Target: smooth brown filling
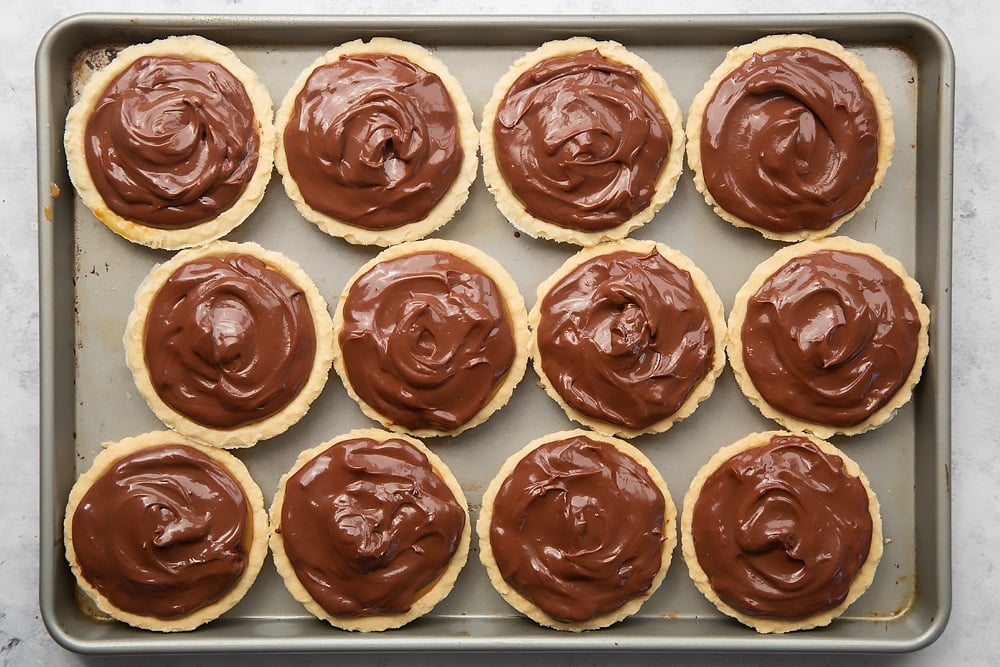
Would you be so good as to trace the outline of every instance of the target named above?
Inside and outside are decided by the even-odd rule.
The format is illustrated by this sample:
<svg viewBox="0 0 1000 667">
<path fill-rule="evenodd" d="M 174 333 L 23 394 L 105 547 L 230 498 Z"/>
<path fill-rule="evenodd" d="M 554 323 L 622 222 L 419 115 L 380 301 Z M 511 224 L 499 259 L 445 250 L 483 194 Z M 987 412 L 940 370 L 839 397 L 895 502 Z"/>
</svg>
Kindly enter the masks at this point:
<svg viewBox="0 0 1000 667">
<path fill-rule="evenodd" d="M 109 209 L 123 218 L 158 229 L 184 229 L 214 218 L 237 202 L 256 170 L 260 147 L 259 127 L 251 101 L 241 81 L 218 63 L 164 56 L 140 58 L 114 79 L 95 104 L 85 128 L 85 157 L 94 184 Z"/>
<path fill-rule="evenodd" d="M 289 404 L 299 393 L 310 377 L 316 350 L 316 330 L 304 291 L 279 271 L 253 256 L 236 253 L 232 255 L 194 259 L 177 269 L 158 290 L 149 307 L 144 334 L 144 356 L 149 377 L 158 396 L 173 409 L 197 423 L 216 429 L 235 428 L 268 418 Z"/>
<path fill-rule="evenodd" d="M 900 277 L 869 255 L 824 249 L 793 259 L 769 277 L 749 300 L 742 330 L 742 359 L 755 388 L 770 405 L 787 414 L 814 423 L 849 427 L 861 423 L 888 402 L 908 379 L 916 359 L 921 324 L 913 300 Z"/>
<path fill-rule="evenodd" d="M 860 479 L 846 474 L 840 457 L 827 455 L 802 435 L 773 436 L 769 442 L 740 453 L 726 461 L 706 478 L 693 510 L 692 537 L 698 562 L 708 577 L 712 589 L 730 606 L 750 616 L 796 619 L 833 609 L 844 601 L 857 574 L 868 557 L 874 530 L 867 492 Z"/>
<path fill-rule="evenodd" d="M 511 85 L 498 109 L 493 131 L 497 164 L 509 187 L 531 216 L 570 229 L 597 231 L 618 226 L 649 206 L 671 147 L 672 130 L 660 106 L 645 88 L 641 74 L 630 66 L 608 60 L 596 50 L 552 58 L 536 64 Z"/>
<path fill-rule="evenodd" d="M 878 161 L 879 121 L 872 97 L 854 71 L 837 57 L 813 48 L 788 48 L 751 56 L 720 83 L 704 112 L 700 138 L 702 167 L 707 189 L 719 206 L 732 214 L 760 228 L 780 233 L 824 229 L 862 204 L 873 185 Z"/>
<path fill-rule="evenodd" d="M 546 443 L 523 457 L 500 486 L 492 508 L 489 539 L 501 576 L 511 587 L 551 617 L 567 623 L 583 622 L 616 610 L 630 600 L 647 593 L 662 565 L 666 500 L 643 466 L 608 443 L 582 436 Z"/>
<path fill-rule="evenodd" d="M 439 578 L 457 550 L 466 523 L 466 512 L 420 450 L 404 440 L 394 438 L 380 442 L 365 437 L 336 443 L 296 471 L 285 484 L 279 528 L 285 551 L 297 576 L 312 598 L 332 616 L 349 617 L 406 613 L 426 588 Z"/>
<path fill-rule="evenodd" d="M 314 69 L 299 93 L 283 137 L 289 171 L 301 191 L 304 201 L 313 209 L 345 223 L 372 230 L 389 229 L 425 219 L 449 189 L 459 173 L 464 157 L 454 104 L 440 78 L 400 56 L 388 54 L 354 54 Z"/>
<path fill-rule="evenodd" d="M 495 394 L 516 357 L 516 341 L 503 296 L 492 279 L 468 261 L 444 252 L 420 252 L 379 263 L 353 283 L 343 304 L 344 324 L 338 336 L 349 381 L 359 397 L 381 414 L 406 428 L 452 430 L 466 423 L 482 409 Z"/>
<path fill-rule="evenodd" d="M 536 336 L 544 374 L 566 403 L 587 416 L 634 429 L 642 429 L 673 415 L 712 368 L 715 351 L 714 331 L 707 307 L 688 273 L 678 268 L 655 251 L 645 255 L 631 252 L 607 253 L 585 262 L 556 283 L 542 299 Z"/>
<path fill-rule="evenodd" d="M 249 504 L 239 483 L 220 465 L 190 446 L 177 444 L 152 447 L 123 457 L 89 487 L 72 517 L 73 545 L 83 578 L 109 600 L 114 606 L 129 613 L 168 620 L 186 616 L 224 597 L 234 587 L 246 569 L 248 551 L 253 538 Z"/>
</svg>

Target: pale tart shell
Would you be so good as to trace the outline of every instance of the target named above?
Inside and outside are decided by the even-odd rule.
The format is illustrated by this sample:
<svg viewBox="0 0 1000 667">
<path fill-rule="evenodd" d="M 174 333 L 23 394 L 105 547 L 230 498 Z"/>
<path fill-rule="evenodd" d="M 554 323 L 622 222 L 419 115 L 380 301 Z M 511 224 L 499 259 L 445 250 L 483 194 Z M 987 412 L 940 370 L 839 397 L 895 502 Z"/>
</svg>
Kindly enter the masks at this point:
<svg viewBox="0 0 1000 667">
<path fill-rule="evenodd" d="M 449 71 L 444 62 L 420 45 L 390 37 L 376 37 L 368 41 L 356 40 L 337 46 L 318 58 L 301 72 L 285 96 L 275 115 L 275 124 L 277 137 L 274 160 L 286 193 L 302 216 L 329 235 L 341 238 L 353 244 L 387 247 L 398 243 L 420 239 L 440 228 L 452 219 L 466 201 L 478 170 L 478 135 L 473 118 L 473 111 L 460 82 Z M 315 209 L 305 202 L 298 185 L 290 173 L 284 147 L 283 135 L 293 112 L 296 99 L 315 69 L 343 58 L 363 53 L 390 54 L 400 56 L 430 73 L 437 75 L 448 92 L 455 108 L 457 125 L 463 156 L 461 167 L 452 184 L 443 197 L 423 219 L 390 229 L 372 230 L 337 219 Z"/>
<path fill-rule="evenodd" d="M 802 242 L 782 248 L 756 267 L 736 295 L 730 315 L 726 340 L 727 353 L 738 384 L 744 395 L 765 416 L 791 431 L 809 432 L 823 439 L 838 434 L 853 436 L 874 429 L 886 423 L 911 399 L 914 388 L 919 381 L 929 350 L 929 334 L 930 312 L 922 300 L 922 288 L 907 272 L 902 263 L 887 254 L 874 244 L 860 242 L 845 236 L 836 236 Z M 920 322 L 917 353 L 913 366 L 905 382 L 888 402 L 863 421 L 853 426 L 842 427 L 808 421 L 782 412 L 767 402 L 754 385 L 743 360 L 742 330 L 745 319 L 748 301 L 767 279 L 795 257 L 804 256 L 819 250 L 839 250 L 866 255 L 878 261 L 900 277 L 916 309 Z"/>
<path fill-rule="evenodd" d="M 631 239 L 603 243 L 580 250 L 538 286 L 536 303 L 529 314 L 529 321 L 532 364 L 543 389 L 562 409 L 568 417 L 582 425 L 606 435 L 630 438 L 645 434 L 665 432 L 674 424 L 690 416 L 700 404 L 710 396 L 726 362 L 726 318 L 723 304 L 707 275 L 687 256 L 661 242 Z M 711 321 L 714 336 L 715 358 L 709 372 L 674 413 L 642 429 L 634 429 L 587 415 L 568 404 L 558 392 L 542 368 L 542 356 L 538 349 L 537 332 L 541 317 L 541 303 L 551 289 L 567 275 L 578 267 L 596 257 L 621 251 L 645 254 L 655 251 L 676 267 L 689 273 L 693 284 L 703 300 Z"/>
<path fill-rule="evenodd" d="M 507 404 L 515 388 L 524 376 L 529 353 L 529 337 L 525 302 L 513 278 L 499 262 L 478 248 L 458 241 L 439 239 L 426 239 L 402 243 L 386 249 L 364 265 L 349 279 L 340 296 L 333 317 L 333 329 L 337 337 L 344 326 L 344 307 L 349 293 L 356 281 L 382 262 L 425 252 L 437 252 L 446 253 L 472 263 L 492 279 L 502 296 L 506 306 L 515 346 L 515 357 L 503 381 L 496 389 L 491 399 L 469 420 L 455 429 L 448 431 L 427 428 L 409 429 L 384 416 L 358 395 L 351 383 L 338 340 L 333 365 L 351 398 L 358 404 L 364 414 L 387 429 L 399 433 L 406 433 L 420 438 L 455 435 L 483 423 L 495 412 Z"/>
<path fill-rule="evenodd" d="M 69 494 L 63 528 L 66 555 L 80 590 L 85 597 L 81 601 L 95 606 L 110 617 L 135 627 L 163 632 L 189 631 L 217 618 L 237 604 L 245 595 L 258 576 L 268 551 L 268 520 L 261 491 L 244 464 L 229 452 L 197 443 L 171 431 L 155 431 L 105 444 L 88 469 L 76 481 Z M 251 515 L 252 542 L 248 551 L 246 569 L 234 588 L 221 599 L 182 618 L 164 619 L 127 612 L 116 607 L 83 577 L 76 555 L 72 525 L 73 516 L 90 486 L 122 458 L 148 448 L 169 444 L 181 444 L 193 447 L 227 470 L 244 491 Z"/>
<path fill-rule="evenodd" d="M 580 429 L 552 433 L 533 440 L 506 459 L 484 493 L 477 527 L 480 549 L 480 559 L 486 570 L 492 585 L 505 601 L 516 610 L 542 626 L 562 631 L 579 632 L 604 628 L 619 622 L 637 613 L 642 606 L 660 587 L 671 562 L 673 552 L 677 544 L 677 511 L 665 481 L 653 463 L 639 450 L 628 442 L 611 436 Z M 665 503 L 661 565 L 648 590 L 644 595 L 629 600 L 616 610 L 582 622 L 568 623 L 552 617 L 509 585 L 501 574 L 491 546 L 490 531 L 495 500 L 501 486 L 517 465 L 526 455 L 545 444 L 575 437 L 583 437 L 610 444 L 645 468 L 649 476 L 661 493 Z"/>
<path fill-rule="evenodd" d="M 672 197 L 682 171 L 685 141 L 682 112 L 664 79 L 650 64 L 630 51 L 621 44 L 613 41 L 597 41 L 591 38 L 579 36 L 568 39 L 547 42 L 535 50 L 520 57 L 496 83 L 491 96 L 484 109 L 479 141 L 482 154 L 485 182 L 495 199 L 497 208 L 515 228 L 533 237 L 584 246 L 589 246 L 610 240 L 622 239 L 651 220 L 654 216 Z M 507 92 L 519 76 L 540 62 L 556 57 L 572 55 L 596 48 L 607 59 L 630 66 L 638 71 L 647 90 L 659 105 L 671 127 L 672 137 L 669 154 L 663 164 L 650 205 L 631 218 L 614 227 L 597 231 L 576 230 L 539 219 L 528 212 L 506 182 L 497 165 L 496 149 L 492 131 L 499 108 Z"/>
<path fill-rule="evenodd" d="M 422 442 L 407 435 L 375 429 L 358 429 L 301 452 L 290 469 L 280 480 L 270 510 L 270 546 L 275 566 L 290 594 L 312 614 L 339 629 L 362 632 L 374 632 L 398 628 L 428 613 L 450 593 L 459 574 L 466 564 L 471 541 L 471 522 L 466 498 L 460 484 L 446 464 Z M 299 580 L 285 550 L 280 521 L 286 481 L 302 467 L 337 443 L 366 437 L 381 442 L 391 439 L 401 439 L 413 445 L 426 455 L 438 476 L 450 489 L 466 514 L 466 521 L 456 550 L 444 571 L 413 603 L 409 611 L 399 614 L 383 614 L 355 617 L 333 616 L 315 601 Z"/>
<path fill-rule="evenodd" d="M 820 238 L 833 234 L 840 226 L 864 208 L 874 193 L 882 184 L 891 161 L 895 143 L 892 107 L 877 77 L 858 56 L 834 41 L 805 34 L 783 34 L 766 36 L 751 43 L 735 47 L 728 52 L 724 60 L 713 72 L 701 91 L 694 98 L 687 115 L 687 160 L 693 172 L 696 188 L 719 217 L 737 227 L 754 229 L 766 238 L 786 242 Z M 768 53 L 780 49 L 802 47 L 822 50 L 842 60 L 858 77 L 871 96 L 874 103 L 879 122 L 878 153 L 876 170 L 871 188 L 859 205 L 823 229 L 786 232 L 777 232 L 759 227 L 731 213 L 720 206 L 708 190 L 703 174 L 700 142 L 704 113 L 720 83 L 754 54 Z"/>
<path fill-rule="evenodd" d="M 812 435 L 802 434 L 827 455 L 839 457 L 843 462 L 845 474 L 859 478 L 866 490 L 873 527 L 870 549 L 867 558 L 855 576 L 844 602 L 835 608 L 799 619 L 779 619 L 751 616 L 735 609 L 723 601 L 713 589 L 707 575 L 699 564 L 693 541 L 692 530 L 694 506 L 708 477 L 720 466 L 739 453 L 768 443 L 773 435 L 791 435 L 781 431 L 768 431 L 749 435 L 719 450 L 698 471 L 684 497 L 681 520 L 681 539 L 682 553 L 691 579 L 701 593 L 723 613 L 754 629 L 761 634 L 780 633 L 810 629 L 827 625 L 840 615 L 870 587 L 883 553 L 883 533 L 879 503 L 866 476 L 857 463 L 833 445 Z"/>
<path fill-rule="evenodd" d="M 98 219 L 114 232 L 132 242 L 153 248 L 175 250 L 200 245 L 225 236 L 249 217 L 261 202 L 272 173 L 275 141 L 272 100 L 270 94 L 255 72 L 245 64 L 228 48 L 200 36 L 187 35 L 170 37 L 128 47 L 120 52 L 107 66 L 93 73 L 84 86 L 79 98 L 67 115 L 64 139 L 69 175 L 79 197 Z M 173 56 L 194 61 L 208 61 L 220 64 L 242 83 L 253 106 L 260 140 L 258 160 L 255 170 L 239 199 L 229 208 L 221 212 L 214 218 L 185 229 L 161 229 L 127 219 L 110 210 L 95 185 L 85 158 L 85 128 L 91 112 L 109 84 L 135 61 L 146 56 Z"/>
<path fill-rule="evenodd" d="M 167 261 L 152 268 L 136 291 L 133 309 L 128 318 L 123 338 L 126 360 L 138 390 L 157 417 L 167 426 L 203 444 L 227 448 L 247 447 L 281 434 L 301 419 L 325 386 L 333 359 L 332 322 L 326 302 L 310 277 L 297 263 L 280 253 L 268 250 L 253 242 L 238 243 L 222 240 L 179 252 Z M 168 278 L 184 264 L 202 257 L 226 256 L 240 254 L 254 256 L 281 273 L 302 290 L 307 300 L 315 328 L 316 350 L 309 378 L 294 399 L 278 412 L 262 420 L 230 429 L 212 428 L 194 421 L 166 404 L 155 391 L 146 366 L 144 352 L 145 325 L 150 306 L 158 291 Z"/>
</svg>

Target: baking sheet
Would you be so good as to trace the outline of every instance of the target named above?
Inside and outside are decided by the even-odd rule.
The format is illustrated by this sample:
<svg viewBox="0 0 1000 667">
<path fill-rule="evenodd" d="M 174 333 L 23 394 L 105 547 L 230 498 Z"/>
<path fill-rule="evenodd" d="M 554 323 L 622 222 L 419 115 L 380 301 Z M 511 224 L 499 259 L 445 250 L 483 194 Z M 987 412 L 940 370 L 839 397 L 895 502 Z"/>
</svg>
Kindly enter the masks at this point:
<svg viewBox="0 0 1000 667">
<path fill-rule="evenodd" d="M 77 653 L 272 651 L 740 651 L 902 652 L 921 648 L 942 633 L 950 610 L 950 345 L 951 167 L 954 64 L 948 40 L 932 23 L 907 14 L 715 16 L 555 17 L 361 17 L 120 15 L 74 16 L 52 27 L 37 53 L 39 242 L 41 335 L 40 602 L 43 619 L 56 642 Z M 136 391 L 124 361 L 121 338 L 135 288 L 151 266 L 170 255 L 134 245 L 106 230 L 72 194 L 61 142 L 64 119 L 84 71 L 126 45 L 174 34 L 198 33 L 231 47 L 265 81 L 277 106 L 299 72 L 328 49 L 347 40 L 382 35 L 415 41 L 436 52 L 462 84 L 479 120 L 494 83 L 516 58 L 545 41 L 581 34 L 623 42 L 661 73 L 684 111 L 729 48 L 770 33 L 804 31 L 834 39 L 857 52 L 880 78 L 895 112 L 896 151 L 883 188 L 839 233 L 877 244 L 901 260 L 921 284 L 932 313 L 931 353 L 913 399 L 887 426 L 859 437 L 831 439 L 863 466 L 881 503 L 887 545 L 873 587 L 830 627 L 780 636 L 762 636 L 717 612 L 693 587 L 678 549 L 662 587 L 635 616 L 608 629 L 575 635 L 544 629 L 518 615 L 492 590 L 474 545 L 454 592 L 430 614 L 399 630 L 367 635 L 339 631 L 310 616 L 285 590 L 269 559 L 246 598 L 222 618 L 191 633 L 163 635 L 96 620 L 81 611 L 63 549 L 60 524 L 69 488 L 103 443 L 161 427 Z M 715 217 L 695 189 L 687 168 L 672 201 L 633 237 L 658 239 L 686 253 L 707 272 L 727 308 L 751 269 L 780 246 L 750 231 L 737 229 Z M 483 490 L 505 457 L 539 435 L 574 426 L 541 390 L 530 367 L 509 404 L 484 424 L 455 438 L 427 439 L 463 484 L 475 522 Z M 665 433 L 633 440 L 661 470 L 678 508 L 694 472 L 719 448 L 750 432 L 774 428 L 742 397 L 728 367 L 710 398 L 688 419 Z M 260 208 L 227 239 L 260 243 L 301 263 L 331 303 L 355 270 L 378 251 L 328 237 L 297 214 L 275 174 Z M 577 249 L 517 234 L 496 209 L 480 175 L 463 210 L 434 236 L 470 242 L 498 258 L 514 276 L 530 308 L 536 286 Z M 298 452 L 356 427 L 371 426 L 334 375 L 306 418 L 284 435 L 239 452 L 270 502 L 280 475 L 290 467 Z"/>
</svg>

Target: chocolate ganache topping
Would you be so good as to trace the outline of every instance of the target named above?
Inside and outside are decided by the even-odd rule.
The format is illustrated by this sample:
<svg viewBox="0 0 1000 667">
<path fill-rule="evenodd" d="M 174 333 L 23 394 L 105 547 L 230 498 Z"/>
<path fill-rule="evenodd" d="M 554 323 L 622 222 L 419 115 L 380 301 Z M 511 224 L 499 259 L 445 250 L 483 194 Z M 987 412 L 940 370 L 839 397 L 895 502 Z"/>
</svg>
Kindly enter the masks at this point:
<svg viewBox="0 0 1000 667">
<path fill-rule="evenodd" d="M 630 66 L 608 60 L 596 49 L 569 56 L 553 57 L 537 64 L 515 80 L 499 107 L 493 129 L 498 167 L 511 190 L 533 217 L 564 227 L 589 231 L 606 230 L 627 221 L 650 204 L 673 139 L 671 127 L 661 108 L 644 86 L 641 74 Z"/>
<path fill-rule="evenodd" d="M 662 565 L 666 505 L 662 494 L 643 466 L 611 444 L 583 436 L 545 443 L 523 457 L 500 487 L 493 504 L 489 539 L 501 576 L 513 588 L 553 618 L 568 623 L 585 621 L 615 611 L 628 601 L 647 593 Z"/>
<path fill-rule="evenodd" d="M 98 100 L 86 125 L 85 151 L 89 172 L 107 207 L 123 218 L 151 227 L 163 229 L 185 229 L 215 217 L 238 201 L 256 168 L 260 146 L 259 126 L 252 103 L 242 83 L 225 68 L 214 62 L 186 60 L 178 57 L 146 57 L 137 60 L 114 80 Z"/>
<path fill-rule="evenodd" d="M 179 444 L 153 447 L 123 457 L 89 487 L 72 518 L 73 547 L 84 578 L 116 607 L 132 614 L 168 619 L 183 617 L 226 596 L 246 570 L 248 549 L 253 538 L 248 503 L 241 487 L 223 467 L 193 447 Z"/>
<path fill-rule="evenodd" d="M 575 409 L 588 416 L 632 429 L 643 429 L 674 414 L 713 367 L 715 342 L 712 323 L 706 306 L 689 273 L 680 269 L 654 250 L 647 254 L 617 252 L 600 255 L 581 264 L 556 283 L 542 299 L 536 335 L 543 371 L 560 396 Z"/>
<path fill-rule="evenodd" d="M 423 220 L 447 192 L 460 171 L 463 158 L 455 107 L 448 91 L 439 77 L 402 57 L 389 54 L 353 54 L 315 68 L 298 95 L 283 137 L 288 169 L 309 207 L 340 221 L 371 230 L 388 229 Z"/>
<path fill-rule="evenodd" d="M 769 442 L 734 455 L 706 479 L 693 509 L 692 534 L 697 559 L 718 596 L 731 607 L 748 615 L 788 619 L 802 618 L 838 607 L 846 598 L 854 578 L 868 557 L 874 530 L 867 492 L 860 479 L 846 474 L 841 458 L 826 454 L 804 436 L 774 434 Z"/>
<path fill-rule="evenodd" d="M 197 423 L 213 428 L 228 429 L 260 421 L 277 413 L 294 399 L 310 377 L 316 349 L 316 333 L 308 302 L 302 290 L 281 273 L 254 256 L 237 253 L 226 256 L 212 256 L 195 259 L 181 266 L 161 286 L 150 304 L 144 331 L 144 355 L 149 376 L 157 395 L 171 408 Z"/>
<path fill-rule="evenodd" d="M 824 51 L 811 48 L 795 48 L 753 55 L 721 81 L 705 110 L 701 130 L 701 160 L 706 186 L 718 205 L 730 213 L 758 227 L 778 233 L 824 229 L 862 204 L 873 186 L 878 160 L 879 120 L 872 97 L 854 71 L 840 59 Z"/>
<path fill-rule="evenodd" d="M 353 283 L 343 304 L 344 323 L 339 335 L 343 361 L 353 389 L 364 402 L 394 422 L 410 429 L 454 430 L 469 421 L 491 400 L 516 357 L 516 344 L 504 297 L 491 277 L 470 262 L 447 252 L 420 252 L 380 262 Z"/>
<path fill-rule="evenodd" d="M 427 587 L 435 583 L 457 550 L 466 522 L 466 512 L 420 450 L 404 440 L 395 438 L 380 442 L 365 437 L 339 442 L 305 464 L 288 479 L 284 487 L 279 530 L 289 559 L 298 578 L 316 602 L 332 616 L 357 616 L 406 612 Z"/>
<path fill-rule="evenodd" d="M 835 426 L 851 426 L 861 423 L 889 401 L 908 378 L 916 360 L 921 323 L 913 300 L 901 278 L 880 262 L 865 254 L 833 250 L 821 250 L 793 259 L 768 278 L 749 299 L 742 329 L 742 359 L 754 386 L 767 403 L 781 411 L 806 421 Z"/>
</svg>

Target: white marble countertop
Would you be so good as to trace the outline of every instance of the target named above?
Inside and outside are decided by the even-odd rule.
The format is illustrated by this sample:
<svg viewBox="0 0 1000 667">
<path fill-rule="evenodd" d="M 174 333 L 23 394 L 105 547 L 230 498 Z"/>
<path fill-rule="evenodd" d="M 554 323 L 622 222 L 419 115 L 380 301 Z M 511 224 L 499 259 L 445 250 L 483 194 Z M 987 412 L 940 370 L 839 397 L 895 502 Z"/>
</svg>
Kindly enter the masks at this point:
<svg viewBox="0 0 1000 667">
<path fill-rule="evenodd" d="M 712 3 L 686 0 L 657 4 L 644 0 L 594 0 L 568 3 L 557 0 L 523 0 L 507 3 L 478 0 L 367 0 L 363 2 L 324 0 L 145 0 L 141 3 L 106 0 L 55 0 L 48 2 L 7 3 L 8 18 L 0 23 L 0 41 L 9 52 L 2 62 L 0 145 L 5 149 L 0 165 L 0 210 L 9 232 L 0 263 L 0 312 L 4 313 L 1 336 L 11 346 L 0 358 L 0 377 L 6 378 L 0 409 L 0 460 L 9 462 L 0 471 L 5 507 L 0 545 L 0 665 L 132 664 L 134 658 L 88 659 L 64 651 L 47 636 L 38 609 L 38 384 L 37 231 L 39 218 L 35 203 L 34 51 L 45 31 L 63 17 L 86 11 L 129 12 L 138 7 L 150 12 L 382 14 L 621 14 L 653 12 L 698 13 L 905 11 L 923 15 L 938 24 L 951 39 L 957 62 L 954 204 L 953 343 L 953 613 L 944 634 L 927 649 L 900 656 L 638 655 L 447 655 L 368 655 L 347 657 L 351 664 L 461 665 L 474 660 L 479 664 L 562 665 L 729 664 L 752 665 L 904 664 L 909 665 L 1000 665 L 1000 639 L 996 619 L 1000 611 L 1000 581 L 994 564 L 1000 548 L 1000 522 L 991 518 L 997 502 L 1000 468 L 996 456 L 1000 414 L 995 405 L 1000 383 L 991 367 L 991 342 L 1000 320 L 993 308 L 1000 285 L 1000 229 L 995 218 L 1000 208 L 999 122 L 1000 90 L 994 68 L 1000 60 L 1000 42 L 993 33 L 1000 22 L 1000 8 L 991 0 L 974 0 L 958 5 L 948 0 L 914 2 L 829 0 L 730 0 Z M 326 656 L 200 657 L 184 657 L 184 664 L 324 664 L 341 658 Z M 177 664 L 179 658 L 142 658 L 149 665 Z"/>
</svg>

